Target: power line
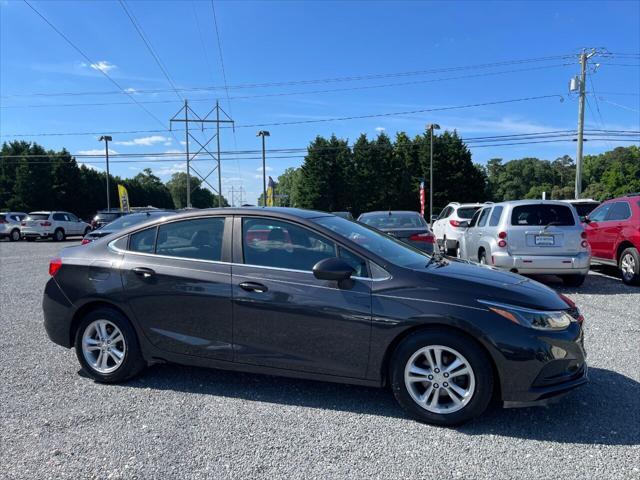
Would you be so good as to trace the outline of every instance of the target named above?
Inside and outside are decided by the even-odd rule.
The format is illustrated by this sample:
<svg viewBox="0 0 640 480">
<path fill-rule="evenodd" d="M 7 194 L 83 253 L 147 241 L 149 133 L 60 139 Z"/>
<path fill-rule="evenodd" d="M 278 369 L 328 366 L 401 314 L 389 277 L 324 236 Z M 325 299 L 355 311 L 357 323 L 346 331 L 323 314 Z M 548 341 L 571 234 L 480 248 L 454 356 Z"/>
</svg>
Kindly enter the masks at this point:
<svg viewBox="0 0 640 480">
<path fill-rule="evenodd" d="M 280 92 L 252 95 L 244 95 L 229 97 L 226 100 L 261 98 L 332 93 L 404 86 L 415 85 L 473 78 L 501 75 L 511 73 L 528 72 L 534 70 L 539 70 L 574 65 L 569 63 L 558 64 L 494 72 L 489 72 L 442 78 L 382 84 L 318 90 L 287 92 Z M 30 108 L 62 108 L 86 106 L 94 107 L 101 106 L 130 105 L 130 102 L 96 102 L 91 103 L 51 104 L 42 104 L 20 105 L 0 106 L 3 109 Z M 156 100 L 138 101 L 143 104 L 171 104 L 176 102 L 173 100 L 166 100 Z M 202 98 L 200 99 L 192 99 L 189 103 L 215 101 L 215 98 Z"/>
<path fill-rule="evenodd" d="M 436 68 L 402 72 L 369 74 L 306 80 L 288 80 L 272 82 L 239 84 L 237 85 L 193 87 L 185 87 L 177 89 L 181 91 L 200 91 L 234 89 L 244 89 L 265 88 L 287 86 L 359 81 L 387 78 L 424 75 L 457 71 L 493 68 L 504 66 L 541 62 L 564 59 L 565 60 L 573 58 L 575 54 L 565 54 L 552 56 L 496 62 L 452 67 Z M 47 93 L 41 92 L 5 95 L 0 98 L 7 98 L 29 96 L 43 96 L 47 97 L 56 96 L 106 95 L 115 95 L 127 93 L 122 89 L 115 91 L 67 92 Z M 138 89 L 136 93 L 162 93 L 172 90 L 162 89 Z"/>
<path fill-rule="evenodd" d="M 129 19 L 140 37 L 146 46 L 149 52 L 167 80 L 180 100 L 184 100 L 182 96 L 179 92 L 174 82 L 168 72 L 163 63 L 145 34 L 141 25 L 137 20 L 132 12 L 130 12 L 124 0 L 118 0 L 123 10 Z"/>
<path fill-rule="evenodd" d="M 30 8 L 60 36 L 88 62 L 89 66 L 97 65 L 94 61 L 89 58 L 87 54 L 86 54 L 61 31 L 54 25 L 39 11 L 27 0 L 22 1 Z M 128 92 L 102 68 L 94 68 L 101 73 L 123 93 L 127 94 L 130 99 L 155 120 L 162 125 L 164 125 L 164 123 L 145 107 L 138 102 L 131 93 Z"/>
</svg>

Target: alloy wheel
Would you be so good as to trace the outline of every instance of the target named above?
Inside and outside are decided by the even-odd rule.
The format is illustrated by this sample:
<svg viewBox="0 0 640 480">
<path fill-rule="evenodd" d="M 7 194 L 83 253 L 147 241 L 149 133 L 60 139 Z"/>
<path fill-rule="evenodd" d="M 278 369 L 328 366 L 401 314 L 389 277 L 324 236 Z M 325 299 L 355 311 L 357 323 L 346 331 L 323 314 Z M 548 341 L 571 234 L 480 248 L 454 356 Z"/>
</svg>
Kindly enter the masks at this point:
<svg viewBox="0 0 640 480">
<path fill-rule="evenodd" d="M 404 377 L 405 385 L 412 399 L 421 407 L 430 412 L 438 414 L 447 414 L 455 412 L 465 407 L 472 399 L 476 386 L 475 376 L 471 365 L 461 353 L 452 348 L 440 345 L 431 345 L 422 348 L 415 352 L 409 359 L 406 364 Z"/>
<path fill-rule="evenodd" d="M 19 241 L 20 239 L 20 232 L 17 230 L 13 230 L 11 233 L 11 240 L 14 241 Z"/>
<path fill-rule="evenodd" d="M 623 277 L 627 280 L 631 280 L 635 274 L 636 266 L 635 259 L 632 254 L 628 253 L 623 256 L 620 265 L 620 269 L 621 267 Z"/>
<path fill-rule="evenodd" d="M 82 337 L 82 352 L 85 359 L 89 366 L 97 372 L 104 374 L 112 373 L 120 367 L 124 359 L 126 352 L 126 344 L 124 336 L 118 327 L 110 321 L 106 320 L 96 320 L 88 325 L 85 330 Z"/>
</svg>

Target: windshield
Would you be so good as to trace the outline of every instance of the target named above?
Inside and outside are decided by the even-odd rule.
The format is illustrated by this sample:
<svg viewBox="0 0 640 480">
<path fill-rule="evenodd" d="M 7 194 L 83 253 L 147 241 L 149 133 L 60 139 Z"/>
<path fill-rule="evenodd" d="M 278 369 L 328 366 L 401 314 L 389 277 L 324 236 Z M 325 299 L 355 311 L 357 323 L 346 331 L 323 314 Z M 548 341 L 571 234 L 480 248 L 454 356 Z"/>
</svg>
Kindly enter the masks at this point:
<svg viewBox="0 0 640 480">
<path fill-rule="evenodd" d="M 96 219 L 103 222 L 108 222 L 112 221 L 121 216 L 121 214 L 119 213 L 100 213 L 96 215 Z"/>
<path fill-rule="evenodd" d="M 551 224 L 558 226 L 571 226 L 575 225 L 574 217 L 570 206 L 551 204 L 531 204 L 527 205 L 521 205 L 514 207 L 512 213 L 511 224 L 515 226 L 543 226 Z"/>
<path fill-rule="evenodd" d="M 175 214 L 174 212 L 154 212 L 152 213 L 142 213 L 125 215 L 101 227 L 101 230 L 117 231 L 155 218 Z"/>
<path fill-rule="evenodd" d="M 385 212 L 377 214 L 367 214 L 360 217 L 359 221 L 367 225 L 377 228 L 387 229 L 406 228 L 419 228 L 427 226 L 426 221 L 417 213 L 408 212 L 404 213 Z"/>
<path fill-rule="evenodd" d="M 372 229 L 358 223 L 347 220 L 339 217 L 332 216 L 313 219 L 316 223 L 329 229 L 351 241 L 374 253 L 389 262 L 399 266 L 406 267 L 419 265 L 424 266 L 429 259 L 428 255 L 385 234 Z"/>
</svg>

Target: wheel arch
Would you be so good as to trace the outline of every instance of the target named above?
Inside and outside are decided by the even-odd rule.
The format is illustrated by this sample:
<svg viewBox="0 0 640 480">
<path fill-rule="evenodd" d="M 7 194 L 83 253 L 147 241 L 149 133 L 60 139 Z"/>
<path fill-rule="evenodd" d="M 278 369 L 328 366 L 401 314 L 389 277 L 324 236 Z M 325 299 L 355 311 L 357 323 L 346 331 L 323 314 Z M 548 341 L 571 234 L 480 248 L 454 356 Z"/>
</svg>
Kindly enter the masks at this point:
<svg viewBox="0 0 640 480">
<path fill-rule="evenodd" d="M 99 300 L 92 300 L 84 304 L 76 310 L 73 316 L 69 330 L 69 336 L 70 344 L 73 345 L 75 341 L 76 332 L 79 324 L 86 315 L 95 310 L 102 308 L 108 308 L 116 311 L 125 317 L 132 325 L 135 329 L 129 315 L 121 308 L 111 302 L 104 300 Z"/>
<path fill-rule="evenodd" d="M 381 367 L 381 382 L 384 387 L 390 385 L 390 363 L 394 353 L 398 346 L 407 338 L 415 333 L 425 331 L 447 331 L 456 335 L 460 335 L 465 337 L 477 345 L 487 356 L 490 360 L 493 376 L 494 374 L 494 389 L 493 396 L 502 399 L 501 384 L 501 378 L 495 360 L 488 348 L 467 331 L 465 329 L 442 322 L 416 325 L 401 332 L 390 342 L 385 351 Z"/>
<path fill-rule="evenodd" d="M 622 253 L 625 249 L 630 248 L 637 248 L 631 241 L 627 240 L 623 240 L 618 246 L 616 249 L 616 253 L 615 258 L 617 263 L 619 264 Z"/>
</svg>

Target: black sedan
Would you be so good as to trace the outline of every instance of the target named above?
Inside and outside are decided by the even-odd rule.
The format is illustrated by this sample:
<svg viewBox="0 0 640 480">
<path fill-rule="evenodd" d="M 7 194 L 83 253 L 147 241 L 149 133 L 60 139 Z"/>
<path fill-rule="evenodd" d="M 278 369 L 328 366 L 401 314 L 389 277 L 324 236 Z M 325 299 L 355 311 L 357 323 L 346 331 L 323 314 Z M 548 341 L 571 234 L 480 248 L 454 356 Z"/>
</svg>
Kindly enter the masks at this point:
<svg viewBox="0 0 640 480">
<path fill-rule="evenodd" d="M 56 344 L 75 348 L 81 367 L 98 382 L 121 382 L 139 373 L 148 364 L 169 362 L 373 386 L 390 386 L 399 403 L 418 420 L 444 425 L 458 424 L 483 413 L 494 395 L 508 405 L 545 403 L 588 381 L 583 344 L 582 316 L 571 300 L 536 282 L 511 273 L 429 255 L 366 226 L 325 213 L 283 208 L 239 208 L 195 211 L 139 224 L 84 246 L 69 247 L 51 261 L 43 302 L 46 332 Z"/>
<path fill-rule="evenodd" d="M 432 253 L 435 249 L 436 241 L 435 237 L 425 220 L 418 212 L 408 211 L 375 211 L 361 214 L 358 218 L 358 222 L 375 228 L 404 242 L 428 253 Z"/>
</svg>

